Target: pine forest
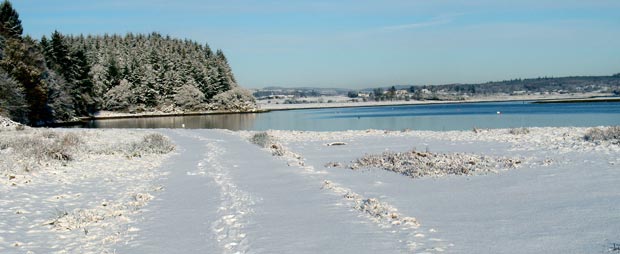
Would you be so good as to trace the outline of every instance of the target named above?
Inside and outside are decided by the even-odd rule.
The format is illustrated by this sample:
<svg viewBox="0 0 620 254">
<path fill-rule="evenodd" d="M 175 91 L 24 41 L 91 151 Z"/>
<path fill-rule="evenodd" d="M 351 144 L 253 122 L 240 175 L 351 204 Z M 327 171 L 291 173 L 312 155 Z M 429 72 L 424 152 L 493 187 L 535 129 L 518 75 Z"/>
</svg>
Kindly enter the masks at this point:
<svg viewBox="0 0 620 254">
<path fill-rule="evenodd" d="M 44 36 L 39 40 L 24 35 L 19 16 L 7 0 L 0 5 L 0 113 L 20 122 L 35 125 L 74 120 L 78 117 L 88 116 L 103 110 L 120 112 L 139 113 L 148 111 L 175 112 L 218 110 L 223 111 L 251 111 L 255 109 L 255 102 L 250 92 L 240 87 L 235 80 L 233 72 L 223 51 L 211 49 L 208 44 L 200 44 L 194 41 L 178 39 L 156 33 L 145 34 L 64 35 L 55 30 L 49 37 Z"/>
</svg>

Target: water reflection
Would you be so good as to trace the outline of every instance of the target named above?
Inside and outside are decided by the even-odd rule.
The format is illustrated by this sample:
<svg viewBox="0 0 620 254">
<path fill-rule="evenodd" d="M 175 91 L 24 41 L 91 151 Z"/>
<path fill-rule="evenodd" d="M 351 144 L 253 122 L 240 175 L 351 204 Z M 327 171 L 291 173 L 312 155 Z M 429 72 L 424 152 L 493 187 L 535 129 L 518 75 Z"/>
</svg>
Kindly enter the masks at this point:
<svg viewBox="0 0 620 254">
<path fill-rule="evenodd" d="M 198 129 L 219 129 L 242 130 L 252 129 L 257 114 L 219 114 L 217 115 L 202 115 L 184 116 L 162 117 L 129 118 L 123 119 L 114 119 L 90 121 L 83 127 L 92 128 L 181 128 Z"/>
<path fill-rule="evenodd" d="M 387 107 L 343 108 L 278 111 L 256 114 L 237 114 L 203 115 L 176 117 L 164 117 L 121 119 L 92 121 L 83 127 L 98 128 L 182 128 L 182 127 L 195 129 L 214 128 L 236 130 L 266 130 L 270 129 L 291 130 L 326 131 L 378 129 L 393 130 L 411 129 L 416 130 L 470 130 L 475 127 L 480 128 L 497 128 L 563 126 L 581 126 L 620 125 L 620 102 L 600 103 L 533 104 L 520 102 L 503 102 L 501 103 L 478 103 L 439 105 L 418 105 Z"/>
</svg>

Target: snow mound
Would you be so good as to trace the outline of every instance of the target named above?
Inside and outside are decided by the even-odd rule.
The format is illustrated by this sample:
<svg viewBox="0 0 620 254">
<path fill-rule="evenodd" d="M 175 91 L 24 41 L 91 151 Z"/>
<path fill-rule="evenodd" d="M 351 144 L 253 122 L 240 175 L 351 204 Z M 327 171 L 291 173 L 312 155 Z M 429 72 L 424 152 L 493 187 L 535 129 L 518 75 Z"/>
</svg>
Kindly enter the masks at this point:
<svg viewBox="0 0 620 254">
<path fill-rule="evenodd" d="M 0 129 L 4 129 L 15 128 L 19 126 L 23 126 L 21 124 L 14 121 L 5 117 L 1 116 L 0 117 Z"/>
</svg>

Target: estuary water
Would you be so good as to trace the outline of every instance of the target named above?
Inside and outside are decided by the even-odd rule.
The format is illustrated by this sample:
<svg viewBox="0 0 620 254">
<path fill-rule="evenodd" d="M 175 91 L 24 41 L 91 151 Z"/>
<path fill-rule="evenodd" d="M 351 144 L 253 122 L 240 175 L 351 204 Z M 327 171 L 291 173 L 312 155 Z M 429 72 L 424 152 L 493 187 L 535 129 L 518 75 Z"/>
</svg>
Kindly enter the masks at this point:
<svg viewBox="0 0 620 254">
<path fill-rule="evenodd" d="M 469 130 L 476 128 L 553 127 L 573 126 L 582 127 L 612 125 L 620 125 L 620 102 L 570 103 L 560 103 L 538 104 L 525 101 L 523 102 L 498 102 L 418 105 L 341 108 L 292 110 L 284 111 L 274 111 L 266 113 L 205 115 L 197 116 L 162 117 L 98 120 L 91 121 L 82 126 L 88 128 L 183 128 L 214 128 L 236 130 L 266 130 L 270 129 L 287 130 L 324 131 L 357 130 L 374 129 L 397 130 L 409 129 L 416 130 Z"/>
</svg>

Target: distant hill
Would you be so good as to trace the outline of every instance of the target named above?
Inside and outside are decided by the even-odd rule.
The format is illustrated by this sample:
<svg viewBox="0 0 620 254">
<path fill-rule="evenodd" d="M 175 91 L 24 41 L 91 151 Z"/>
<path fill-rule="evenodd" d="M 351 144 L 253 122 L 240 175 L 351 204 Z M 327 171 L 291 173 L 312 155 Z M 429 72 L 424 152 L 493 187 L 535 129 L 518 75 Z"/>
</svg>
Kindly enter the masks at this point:
<svg viewBox="0 0 620 254">
<path fill-rule="evenodd" d="M 254 94 L 258 97 L 277 94 L 288 95 L 293 95 L 301 97 L 306 97 L 326 95 L 348 95 L 362 93 L 373 95 L 392 90 L 406 90 L 410 96 L 409 99 L 453 99 L 464 96 L 481 96 L 502 94 L 561 93 L 580 93 L 591 92 L 614 93 L 620 96 L 620 73 L 609 76 L 585 76 L 563 77 L 547 77 L 498 81 L 482 83 L 464 84 L 424 85 L 419 86 L 405 85 L 398 85 L 387 87 L 381 87 L 358 89 L 332 88 L 334 89 L 304 87 L 302 88 L 293 88 L 271 87 L 256 90 Z"/>
<path fill-rule="evenodd" d="M 611 76 L 584 76 L 551 78 L 547 77 L 542 78 L 520 79 L 508 80 L 474 84 L 452 84 L 433 86 L 417 86 L 413 89 L 427 89 L 432 92 L 435 91 L 440 91 L 464 94 L 479 95 L 483 95 L 504 93 L 509 94 L 517 92 L 536 92 L 541 93 L 548 92 L 571 93 L 594 92 L 594 91 L 611 92 L 620 90 L 620 75 L 616 74 Z"/>
<path fill-rule="evenodd" d="M 255 89 L 253 95 L 258 98 L 267 96 L 272 95 L 291 95 L 301 97 L 310 97 L 325 96 L 346 95 L 352 89 L 340 88 L 325 88 L 303 87 L 290 88 L 282 87 L 267 87 L 260 89 Z"/>
</svg>

